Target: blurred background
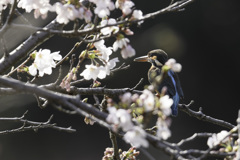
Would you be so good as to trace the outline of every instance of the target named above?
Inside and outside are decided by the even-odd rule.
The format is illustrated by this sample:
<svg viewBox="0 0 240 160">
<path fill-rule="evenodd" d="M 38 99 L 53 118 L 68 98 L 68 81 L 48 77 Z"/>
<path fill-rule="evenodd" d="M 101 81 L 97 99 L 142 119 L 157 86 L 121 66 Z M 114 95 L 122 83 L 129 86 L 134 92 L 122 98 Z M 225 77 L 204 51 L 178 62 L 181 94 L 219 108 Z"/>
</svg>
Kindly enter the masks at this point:
<svg viewBox="0 0 240 160">
<path fill-rule="evenodd" d="M 136 50 L 136 57 L 144 55 L 150 50 L 160 48 L 166 51 L 170 57 L 175 58 L 178 62 L 182 64 L 183 68 L 179 75 L 185 96 L 181 103 L 188 104 L 191 100 L 195 100 L 190 109 L 197 110 L 202 107 L 204 113 L 215 118 L 222 119 L 235 125 L 240 107 L 240 95 L 238 92 L 240 89 L 240 69 L 239 65 L 240 43 L 240 6 L 237 0 L 196 0 L 195 2 L 187 6 L 184 11 L 164 14 L 144 22 L 140 28 L 136 26 L 132 28 L 136 35 L 129 37 L 131 44 Z M 95 124 L 92 126 L 84 124 L 82 117 L 63 114 L 49 107 L 45 109 L 38 108 L 32 95 L 21 95 L 17 97 L 13 96 L 0 96 L 0 117 L 15 117 L 20 116 L 27 110 L 29 111 L 25 118 L 30 120 L 41 121 L 47 121 L 50 115 L 54 114 L 53 122 L 66 127 L 71 126 L 77 129 L 77 133 L 69 133 L 61 132 L 50 129 L 42 129 L 37 132 L 29 131 L 20 133 L 4 135 L 0 135 L 0 160 L 93 160 L 101 158 L 106 147 L 112 147 L 107 130 Z M 142 90 L 144 86 L 149 84 L 147 78 L 147 72 L 150 67 L 149 63 L 139 63 L 133 62 L 134 57 L 124 61 L 131 66 L 128 70 L 121 71 L 100 82 L 108 88 L 134 87 L 142 77 L 144 81 L 137 89 Z M 190 136 L 195 133 L 202 132 L 219 132 L 226 129 L 206 122 L 200 121 L 180 111 L 176 118 L 172 118 L 172 126 L 171 124 L 172 137 L 168 140 L 171 142 L 178 142 L 182 139 Z M 65 55 L 78 39 L 72 40 L 56 36 L 37 48 L 48 48 L 52 51 L 60 51 Z M 7 45 L 7 49 L 10 50 L 17 45 L 33 31 L 24 29 L 20 31 L 13 28 L 5 34 L 4 39 Z M 137 9 L 142 10 L 144 14 L 158 10 L 168 5 L 171 0 L 149 1 L 134 1 Z M 192 148 L 207 149 L 206 139 L 200 139 L 185 145 L 184 149 Z M 158 159 L 170 159 L 160 151 L 150 148 L 150 152 Z M 46 24 L 49 20 L 33 20 L 29 13 L 26 17 L 35 25 L 41 26 Z M 1 130 L 19 127 L 19 124 L 7 123 L 0 122 Z M 119 139 L 120 148 L 127 150 L 130 146 Z M 40 82 L 48 83 L 54 81 L 47 76 Z M 78 87 L 84 87 L 89 86 L 89 84 L 83 84 Z M 146 159 L 145 155 L 141 154 L 140 159 Z M 124 60 L 119 56 L 121 64 Z M 114 58 L 120 52 L 112 55 Z M 107 43 L 111 44 L 110 39 Z"/>
</svg>

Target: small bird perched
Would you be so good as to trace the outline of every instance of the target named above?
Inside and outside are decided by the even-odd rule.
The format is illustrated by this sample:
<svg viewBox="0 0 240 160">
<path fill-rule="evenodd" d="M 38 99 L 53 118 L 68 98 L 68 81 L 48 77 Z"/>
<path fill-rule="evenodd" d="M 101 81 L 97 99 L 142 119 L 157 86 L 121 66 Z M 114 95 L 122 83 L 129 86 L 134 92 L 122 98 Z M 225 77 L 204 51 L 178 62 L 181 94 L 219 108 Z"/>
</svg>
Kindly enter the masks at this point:
<svg viewBox="0 0 240 160">
<path fill-rule="evenodd" d="M 167 89 L 166 94 L 170 96 L 173 100 L 173 104 L 171 107 L 173 116 L 177 116 L 178 112 L 178 105 L 180 98 L 183 98 L 183 92 L 181 87 L 180 82 L 176 73 L 171 70 L 168 70 L 167 74 L 163 77 L 163 79 L 156 89 L 157 93 L 161 93 L 163 88 L 163 87 L 167 87 Z M 167 53 L 160 49 L 156 49 L 149 52 L 146 56 L 142 56 L 134 59 L 134 61 L 139 62 L 150 62 L 152 65 L 148 72 L 148 79 L 151 84 L 153 84 L 157 76 L 161 75 L 163 65 L 168 61 L 168 57 Z"/>
</svg>

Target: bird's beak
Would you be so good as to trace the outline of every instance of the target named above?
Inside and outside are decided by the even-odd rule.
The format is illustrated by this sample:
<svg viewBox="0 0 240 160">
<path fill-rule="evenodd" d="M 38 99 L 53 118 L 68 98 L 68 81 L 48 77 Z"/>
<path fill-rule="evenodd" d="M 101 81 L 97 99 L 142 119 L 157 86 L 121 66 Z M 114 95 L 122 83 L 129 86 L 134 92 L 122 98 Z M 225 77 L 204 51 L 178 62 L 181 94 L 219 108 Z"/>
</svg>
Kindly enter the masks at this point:
<svg viewBox="0 0 240 160">
<path fill-rule="evenodd" d="M 134 61 L 139 62 L 148 62 L 148 56 L 140 56 L 142 57 L 135 58 Z"/>
</svg>

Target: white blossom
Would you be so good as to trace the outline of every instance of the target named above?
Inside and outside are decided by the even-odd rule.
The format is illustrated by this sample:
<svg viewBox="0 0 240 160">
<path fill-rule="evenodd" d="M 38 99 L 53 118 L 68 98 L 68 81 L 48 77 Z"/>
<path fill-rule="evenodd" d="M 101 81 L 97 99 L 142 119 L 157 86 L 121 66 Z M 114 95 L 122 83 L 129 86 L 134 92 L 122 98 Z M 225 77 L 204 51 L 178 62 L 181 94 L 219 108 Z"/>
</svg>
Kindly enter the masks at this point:
<svg viewBox="0 0 240 160">
<path fill-rule="evenodd" d="M 84 18 L 86 23 L 90 23 L 91 21 L 92 15 L 93 15 L 91 11 L 87 9 L 84 9 L 84 12 L 81 14 L 83 14 L 83 18 Z M 80 8 L 80 10 L 82 9 L 84 8 Z M 81 19 L 82 19 L 82 18 L 81 17 Z"/>
<path fill-rule="evenodd" d="M 146 133 L 142 128 L 138 126 L 135 126 L 125 134 L 123 138 L 126 142 L 131 144 L 133 146 L 138 148 L 142 146 L 144 147 L 148 147 L 149 145 L 148 141 L 146 139 Z"/>
<path fill-rule="evenodd" d="M 126 104 L 129 105 L 131 104 L 132 100 L 132 94 L 129 92 L 127 92 L 123 94 L 120 98 L 121 98 L 121 102 Z"/>
<path fill-rule="evenodd" d="M 46 18 L 47 14 L 48 11 L 51 10 L 51 6 L 49 0 L 20 0 L 18 3 L 18 7 L 21 8 L 25 9 L 28 13 L 32 11 L 33 10 L 35 10 L 34 13 L 35 18 L 38 18 L 41 14 L 42 18 Z"/>
<path fill-rule="evenodd" d="M 168 127 L 169 125 L 165 122 L 168 120 L 165 120 L 165 121 L 160 118 L 159 118 L 157 122 L 157 136 L 158 138 L 166 140 L 167 139 L 171 136 L 171 132 L 169 128 Z"/>
<path fill-rule="evenodd" d="M 80 75 L 84 77 L 84 79 L 89 80 L 91 79 L 96 80 L 98 76 L 100 70 L 99 67 L 96 66 L 92 64 L 91 65 L 87 65 L 85 66 L 86 68 Z"/>
<path fill-rule="evenodd" d="M 29 73 L 33 76 L 37 75 L 37 67 L 36 63 L 34 63 L 30 66 L 29 67 Z"/>
<path fill-rule="evenodd" d="M 114 107 L 109 107 L 107 108 L 109 113 L 109 114 L 106 119 L 107 122 L 113 124 L 118 125 L 119 124 L 119 120 L 117 116 L 116 117 L 117 113 L 117 109 Z"/>
<path fill-rule="evenodd" d="M 210 148 L 214 148 L 213 147 L 218 145 L 221 141 L 224 142 L 226 142 L 222 139 L 226 138 L 226 137 L 228 134 L 228 132 L 224 130 L 222 131 L 221 132 L 216 134 L 215 133 L 211 136 L 213 137 L 209 137 L 207 143 L 207 144 Z"/>
<path fill-rule="evenodd" d="M 8 4 L 13 4 L 13 0 L 1 0 L 0 3 L 0 11 L 4 10 L 4 8 L 5 10 Z"/>
<path fill-rule="evenodd" d="M 139 99 L 141 104 L 139 105 L 143 105 L 144 108 L 146 112 L 153 111 L 155 104 L 155 98 L 152 92 L 146 89 L 145 89 L 141 95 L 140 95 Z"/>
<path fill-rule="evenodd" d="M 127 59 L 129 57 L 135 56 L 136 53 L 135 49 L 132 48 L 132 46 L 128 44 L 127 46 L 122 48 L 121 53 L 121 54 L 124 59 Z"/>
<path fill-rule="evenodd" d="M 101 40 L 96 42 L 95 41 L 94 45 L 96 49 L 100 52 L 100 55 L 97 57 L 102 58 L 100 59 L 107 61 L 105 62 L 109 61 L 109 57 L 112 53 L 112 47 L 107 47 L 104 45 L 105 41 L 103 40 Z"/>
<path fill-rule="evenodd" d="M 124 130 L 122 131 L 126 131 L 125 132 L 129 130 L 133 127 L 133 124 L 131 120 L 131 116 L 127 110 L 123 109 L 118 109 L 116 116 L 119 118 L 120 122 L 119 126 Z"/>
<path fill-rule="evenodd" d="M 166 116 L 169 116 L 171 113 L 171 107 L 173 103 L 173 101 L 170 97 L 169 99 L 169 95 L 164 95 L 166 96 L 161 97 L 159 101 L 160 103 L 160 107 L 163 112 Z"/>
<path fill-rule="evenodd" d="M 132 129 L 133 125 L 132 120 L 131 122 L 131 117 L 130 113 L 127 110 L 123 109 L 118 109 L 117 111 L 115 107 L 109 107 L 108 109 L 109 113 L 108 117 L 106 119 L 107 122 L 110 123 L 111 123 L 118 126 L 119 127 L 121 127 L 124 132 L 125 130 L 125 132 L 131 129 Z"/>
<path fill-rule="evenodd" d="M 118 58 L 117 57 L 113 59 L 110 60 L 110 62 L 109 60 L 105 66 L 100 66 L 99 71 L 98 78 L 103 79 L 108 75 L 110 75 L 110 70 L 114 68 L 115 67 L 117 62 L 119 62 Z"/>
<path fill-rule="evenodd" d="M 79 16 L 79 12 L 78 11 L 75 7 L 74 5 L 70 4 L 63 4 L 58 2 L 56 3 L 55 3 L 53 7 L 54 9 L 55 12 L 56 10 L 57 15 L 56 19 L 58 23 L 62 23 L 67 24 L 70 20 L 74 20 Z"/>
<path fill-rule="evenodd" d="M 98 15 L 101 18 L 103 18 L 110 15 L 110 11 L 114 9 L 115 9 L 114 3 L 110 0 L 89 0 L 89 1 L 94 3 L 96 4 L 96 8 L 94 9 L 94 13 Z"/>
<path fill-rule="evenodd" d="M 177 63 L 176 64 L 176 60 L 172 58 L 171 58 L 164 64 L 170 67 L 172 71 L 176 72 L 180 72 L 182 68 L 181 64 Z"/>
<path fill-rule="evenodd" d="M 34 76 L 37 74 L 37 69 L 39 72 L 39 76 L 41 77 L 45 74 L 46 74 L 50 75 L 52 72 L 52 68 L 55 68 L 56 66 L 56 65 L 55 61 L 59 61 L 63 58 L 62 57 L 59 53 L 59 52 L 60 51 L 51 53 L 51 51 L 47 49 L 40 49 L 37 53 L 36 51 L 35 59 L 33 63 L 29 68 L 29 73 Z"/>
<path fill-rule="evenodd" d="M 96 66 L 92 64 L 90 65 L 86 65 L 86 68 L 80 75 L 84 77 L 84 79 L 89 80 L 91 79 L 96 80 L 98 78 L 102 79 L 106 78 L 107 75 L 110 75 L 110 70 L 114 68 L 115 67 L 117 62 L 119 62 L 118 58 L 117 57 L 109 61 L 104 65 L 106 66 Z"/>
<path fill-rule="evenodd" d="M 117 6 L 115 7 L 121 9 L 124 15 L 127 15 L 131 13 L 132 12 L 132 8 L 135 4 L 130 0 L 117 0 L 115 4 Z"/>
<path fill-rule="evenodd" d="M 143 18 L 143 14 L 141 10 L 134 10 L 132 16 L 133 19 L 137 19 L 138 20 Z M 139 25 L 143 23 L 143 21 L 139 21 L 138 23 Z"/>
<path fill-rule="evenodd" d="M 105 27 L 100 30 L 103 35 L 109 35 L 113 33 L 113 34 L 118 32 L 119 31 L 119 27 L 115 26 L 111 26 L 109 27 Z M 111 25 L 112 24 L 116 24 L 116 20 L 112 18 L 111 18 L 107 20 L 102 20 L 101 22 L 101 26 Z"/>
<path fill-rule="evenodd" d="M 117 51 L 118 48 L 120 48 L 120 49 L 127 46 L 127 42 L 128 43 L 131 41 L 127 38 L 118 38 L 113 44 L 113 51 Z"/>
</svg>

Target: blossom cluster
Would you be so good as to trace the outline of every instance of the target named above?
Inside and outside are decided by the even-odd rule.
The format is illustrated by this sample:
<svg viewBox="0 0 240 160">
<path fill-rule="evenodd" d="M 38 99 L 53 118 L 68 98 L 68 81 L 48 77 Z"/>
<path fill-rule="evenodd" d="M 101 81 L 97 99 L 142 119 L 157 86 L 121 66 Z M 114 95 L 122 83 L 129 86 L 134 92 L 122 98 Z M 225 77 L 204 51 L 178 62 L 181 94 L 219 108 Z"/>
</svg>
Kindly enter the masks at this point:
<svg viewBox="0 0 240 160">
<path fill-rule="evenodd" d="M 120 128 L 121 127 L 123 131 L 127 132 L 126 133 L 123 138 L 126 142 L 130 143 L 137 148 L 141 146 L 146 147 L 148 147 L 148 141 L 144 138 L 146 138 L 146 133 L 140 126 L 136 126 L 132 123 L 132 119 L 130 114 L 127 110 L 123 109 L 117 109 L 114 107 L 110 107 L 108 108 L 109 114 L 106 120 L 110 123 L 114 125 L 118 128 Z"/>
<path fill-rule="evenodd" d="M 110 12 L 115 9 L 117 9 L 117 8 L 121 10 L 123 14 L 123 16 L 126 16 L 132 13 L 132 20 L 139 19 L 143 18 L 142 17 L 142 12 L 139 10 L 134 10 L 131 8 L 133 8 L 135 4 L 130 0 L 117 0 L 114 5 L 114 3 L 110 0 L 88 0 L 96 6 L 92 9 L 85 4 L 87 2 L 84 0 L 67 0 L 59 2 L 56 2 L 53 4 L 50 3 L 50 0 L 17 0 L 17 7 L 20 8 L 25 9 L 26 12 L 29 13 L 34 10 L 34 17 L 37 18 L 40 16 L 43 18 L 47 17 L 48 12 L 55 12 L 57 15 L 57 22 L 66 24 L 70 21 L 74 21 L 76 19 L 84 19 L 86 23 L 90 23 L 93 16 L 93 12 L 101 18 L 104 18 L 110 16 Z M 0 11 L 6 9 L 8 4 L 13 4 L 14 0 L 1 0 L 0 3 Z"/>
<path fill-rule="evenodd" d="M 152 93 L 149 89 L 145 89 L 141 95 L 133 94 L 128 92 L 124 94 L 120 97 L 121 101 L 119 104 L 113 104 L 112 102 L 107 105 L 109 105 L 108 110 L 109 114 L 107 118 L 107 122 L 113 125 L 113 127 L 116 131 L 120 128 L 125 132 L 126 132 L 123 138 L 126 142 L 130 143 L 133 146 L 138 148 L 139 146 L 148 147 L 148 142 L 146 139 L 147 134 L 143 128 L 135 124 L 140 124 L 144 123 L 145 117 L 142 115 L 147 114 L 157 115 L 158 119 L 156 123 L 157 130 L 156 135 L 159 139 L 163 139 L 165 140 L 171 136 L 171 133 L 168 127 L 170 126 L 170 118 L 168 117 L 171 113 L 171 105 L 173 104 L 173 100 L 167 95 L 163 96 L 159 98 Z M 135 123 L 131 122 L 134 121 Z"/>
<path fill-rule="evenodd" d="M 46 19 L 48 12 L 52 12 L 56 13 L 56 20 L 58 23 L 67 24 L 71 21 L 75 21 L 77 19 L 83 20 L 87 23 L 83 23 L 85 28 L 95 25 L 99 25 L 102 28 L 94 34 L 93 39 L 95 42 L 87 44 L 96 48 L 92 50 L 91 46 L 85 50 L 88 58 L 91 59 L 91 64 L 85 66 L 85 70 L 79 75 L 84 77 L 87 80 L 93 79 L 94 81 L 98 78 L 103 79 L 110 75 L 110 71 L 115 67 L 117 62 L 119 62 L 118 58 L 114 58 L 110 59 L 110 56 L 119 49 L 122 57 L 124 59 L 135 56 L 136 52 L 134 48 L 130 44 L 130 40 L 124 36 L 127 35 L 133 35 L 133 32 L 129 28 L 129 26 L 117 25 L 117 20 L 113 18 L 109 18 L 112 10 L 117 9 L 121 11 L 122 13 L 121 19 L 132 20 L 139 20 L 143 18 L 143 14 L 142 11 L 133 9 L 135 5 L 131 0 L 118 0 L 114 2 L 111 0 L 66 0 L 50 3 L 50 0 L 16 0 L 17 7 L 23 9 L 28 13 L 33 12 L 35 18 L 41 17 Z M 52 68 L 56 67 L 55 61 L 59 61 L 61 58 L 59 54 L 55 53 L 51 54 L 51 50 L 43 50 L 36 53 L 34 63 L 28 68 L 29 73 L 34 76 L 37 75 L 38 70 L 39 76 L 43 76 L 45 74 L 52 74 Z M 70 81 L 77 78 L 76 74 L 80 67 L 76 66 L 73 74 L 72 69 L 65 78 L 61 86 L 69 90 Z M 117 40 L 109 47 L 105 46 L 105 41 L 101 37 L 104 36 L 114 36 Z M 4 0 L 0 2 L 0 11 L 1 11 L 7 8 L 8 4 L 13 4 L 14 0 Z M 93 22 L 93 14 L 96 14 L 100 19 L 98 23 Z M 140 25 L 143 21 L 139 21 Z"/>
<path fill-rule="evenodd" d="M 34 58 L 34 62 L 30 65 L 28 69 L 30 74 L 33 76 L 36 76 L 38 71 L 39 76 L 41 77 L 45 74 L 46 74 L 50 75 L 52 72 L 52 68 L 55 68 L 56 66 L 56 61 L 60 61 L 62 58 L 62 56 L 58 53 L 61 51 L 50 53 L 52 52 L 48 49 L 41 49 L 38 51 L 34 51 L 31 56 Z"/>
<path fill-rule="evenodd" d="M 84 79 L 89 80 L 91 79 L 96 80 L 97 78 L 102 79 L 106 78 L 107 75 L 110 75 L 110 71 L 115 67 L 117 62 L 119 62 L 118 57 L 111 59 L 109 57 L 113 52 L 113 48 L 111 47 L 106 47 L 104 43 L 105 43 L 104 39 L 93 43 L 95 49 L 87 52 L 88 56 L 92 61 L 93 63 L 90 64 L 85 66 L 86 68 L 80 75 L 84 77 Z M 135 55 L 135 49 L 131 48 L 133 51 L 132 52 L 130 51 L 123 55 L 129 57 Z M 103 65 L 101 65 L 95 60 L 97 60 L 101 61 Z"/>
<path fill-rule="evenodd" d="M 230 133 L 231 131 L 229 132 L 225 130 L 222 130 L 222 131 L 216 134 L 215 132 L 211 137 L 208 138 L 207 143 L 207 144 L 211 149 L 220 147 L 219 150 L 219 151 L 224 152 L 236 152 L 236 155 L 231 158 L 229 157 L 231 159 L 238 160 L 240 156 L 238 152 L 239 149 L 240 139 L 234 140 Z M 232 129 L 232 132 L 235 128 L 236 129 L 236 127 Z"/>
<path fill-rule="evenodd" d="M 125 151 L 119 150 L 119 155 L 120 159 L 133 160 L 137 160 L 137 156 L 141 153 L 138 151 L 137 152 L 135 147 L 131 147 L 128 151 Z M 102 160 L 110 160 L 114 159 L 114 149 L 112 148 L 106 148 Z"/>
<path fill-rule="evenodd" d="M 182 67 L 180 63 L 177 63 L 175 59 L 171 58 L 165 63 L 166 66 L 170 68 L 173 72 L 180 72 L 182 69 Z"/>
</svg>

